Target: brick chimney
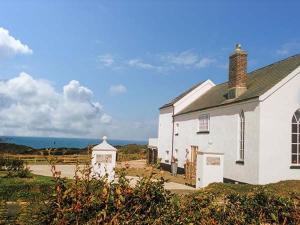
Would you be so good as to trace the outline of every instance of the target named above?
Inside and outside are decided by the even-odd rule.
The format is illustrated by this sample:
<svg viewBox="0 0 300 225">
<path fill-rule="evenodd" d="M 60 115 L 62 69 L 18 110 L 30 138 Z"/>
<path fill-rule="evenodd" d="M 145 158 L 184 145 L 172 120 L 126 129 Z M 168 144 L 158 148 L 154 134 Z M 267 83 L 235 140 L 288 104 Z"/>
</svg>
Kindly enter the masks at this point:
<svg viewBox="0 0 300 225">
<path fill-rule="evenodd" d="M 229 58 L 229 72 L 228 93 L 228 99 L 233 99 L 238 97 L 244 93 L 247 89 L 246 82 L 247 84 L 247 53 L 241 49 L 241 45 L 240 44 L 236 44 L 236 46 L 235 50 L 231 56 Z"/>
</svg>

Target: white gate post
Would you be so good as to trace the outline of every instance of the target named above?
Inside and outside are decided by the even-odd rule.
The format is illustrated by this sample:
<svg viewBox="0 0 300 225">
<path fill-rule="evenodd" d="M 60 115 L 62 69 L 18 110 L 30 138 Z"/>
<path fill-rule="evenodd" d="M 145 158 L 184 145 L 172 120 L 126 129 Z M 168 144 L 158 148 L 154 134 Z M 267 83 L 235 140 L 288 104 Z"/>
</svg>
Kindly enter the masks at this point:
<svg viewBox="0 0 300 225">
<path fill-rule="evenodd" d="M 223 176 L 224 158 L 224 154 L 222 153 L 207 152 L 203 152 L 199 151 L 197 157 L 196 178 L 196 188 L 202 188 L 207 186 L 211 183 L 218 182 L 223 182 Z"/>
<path fill-rule="evenodd" d="M 101 144 L 97 145 L 92 148 L 92 173 L 95 177 L 99 178 L 102 177 L 107 176 L 108 181 L 110 181 L 114 180 L 116 161 L 116 155 L 117 149 L 112 146 L 108 143 L 107 142 L 107 137 L 105 136 L 103 137 L 103 141 Z"/>
</svg>

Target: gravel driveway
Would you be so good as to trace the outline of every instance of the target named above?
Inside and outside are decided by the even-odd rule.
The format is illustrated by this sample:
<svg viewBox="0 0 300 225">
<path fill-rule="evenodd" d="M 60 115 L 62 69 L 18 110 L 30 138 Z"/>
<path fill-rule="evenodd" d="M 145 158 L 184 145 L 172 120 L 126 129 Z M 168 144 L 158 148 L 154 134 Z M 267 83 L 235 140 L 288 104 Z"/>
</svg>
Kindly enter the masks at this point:
<svg viewBox="0 0 300 225">
<path fill-rule="evenodd" d="M 51 170 L 51 166 L 49 165 L 29 165 L 30 170 L 35 174 L 39 175 L 48 176 L 52 176 Z M 57 170 L 62 172 L 61 173 L 62 178 L 63 177 L 72 178 L 74 177 L 75 165 L 56 165 Z M 165 183 L 165 188 L 169 190 L 195 190 L 195 188 L 181 184 L 173 182 L 169 182 Z M 134 176 L 125 176 L 130 180 L 130 184 L 133 186 L 136 184 L 139 178 Z M 138 161 L 139 165 L 143 163 Z M 140 168 L 143 169 L 142 165 Z"/>
</svg>

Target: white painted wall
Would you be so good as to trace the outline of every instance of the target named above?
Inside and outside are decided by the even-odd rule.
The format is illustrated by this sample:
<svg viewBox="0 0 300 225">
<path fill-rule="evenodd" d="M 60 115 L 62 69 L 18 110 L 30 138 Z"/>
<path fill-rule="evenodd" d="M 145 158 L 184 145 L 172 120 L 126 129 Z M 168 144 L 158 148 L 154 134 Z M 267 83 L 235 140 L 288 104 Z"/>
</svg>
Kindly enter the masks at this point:
<svg viewBox="0 0 300 225">
<path fill-rule="evenodd" d="M 173 123 L 173 108 L 171 105 L 170 107 L 161 109 L 160 111 L 159 120 L 158 141 L 158 158 L 160 158 L 162 163 L 165 163 L 170 164 L 171 160 L 172 148 L 172 143 Z M 170 162 L 166 162 L 167 159 Z"/>
<path fill-rule="evenodd" d="M 261 103 L 260 118 L 261 116 L 260 133 L 261 137 L 260 146 L 259 169 L 260 167 L 259 182 L 260 184 L 264 184 L 272 182 L 276 182 L 281 180 L 296 179 L 300 179 L 300 169 L 290 169 L 291 163 L 291 123 L 292 117 L 295 111 L 300 108 L 300 79 L 299 68 L 286 78 L 267 93 L 261 97 L 262 102 Z"/>
<path fill-rule="evenodd" d="M 204 111 L 175 116 L 175 123 L 179 123 L 179 131 L 178 136 L 174 136 L 174 149 L 177 149 L 178 163 L 178 167 L 183 167 L 186 160 L 190 153 L 191 145 L 198 146 L 199 151 L 212 152 L 224 152 L 224 177 L 242 182 L 254 184 L 258 182 L 258 169 L 259 127 L 259 104 L 258 100 L 252 100 L 252 101 L 237 103 L 233 105 L 229 105 L 210 109 Z M 239 141 L 239 114 L 243 109 L 245 116 L 245 161 L 244 165 L 236 164 L 236 160 L 238 159 Z M 198 128 L 198 117 L 207 112 L 210 116 L 210 130 L 209 134 L 197 134 Z"/>
<path fill-rule="evenodd" d="M 160 109 L 159 121 L 158 140 L 158 157 L 162 159 L 162 163 L 170 164 L 172 155 L 172 145 L 173 123 L 173 115 L 181 110 L 196 100 L 202 95 L 215 85 L 212 81 L 207 80 L 201 84 L 196 88 L 174 104 L 174 113 L 173 110 L 173 106 L 172 106 L 166 108 Z M 176 154 L 176 152 L 173 153 Z"/>
<path fill-rule="evenodd" d="M 181 99 L 177 101 L 174 105 L 174 114 L 176 114 L 182 110 L 196 100 L 211 88 L 216 85 L 212 82 L 213 81 L 207 80 L 204 82 Z"/>
<path fill-rule="evenodd" d="M 219 182 L 223 182 L 223 171 L 224 167 L 223 158 L 224 160 L 223 154 L 218 153 L 214 154 L 202 152 L 198 152 L 197 159 L 196 181 L 196 188 L 202 188 L 207 186 L 212 183 Z M 220 165 L 213 165 L 209 164 L 209 159 L 207 158 L 218 158 L 220 163 L 218 164 Z"/>
</svg>

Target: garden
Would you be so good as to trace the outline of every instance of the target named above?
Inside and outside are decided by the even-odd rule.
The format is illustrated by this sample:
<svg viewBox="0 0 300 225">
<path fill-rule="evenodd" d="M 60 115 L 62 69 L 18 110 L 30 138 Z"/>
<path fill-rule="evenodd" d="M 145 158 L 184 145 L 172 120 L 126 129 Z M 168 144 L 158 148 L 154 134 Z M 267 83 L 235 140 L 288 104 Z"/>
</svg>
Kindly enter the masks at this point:
<svg viewBox="0 0 300 225">
<path fill-rule="evenodd" d="M 166 181 L 157 169 L 149 170 L 147 175 L 138 181 L 137 186 L 131 187 L 126 177 L 126 169 L 121 169 L 117 171 L 119 177 L 118 182 L 108 182 L 105 177 L 98 179 L 91 177 L 91 169 L 89 165 L 82 167 L 77 167 L 74 179 L 66 179 L 61 177 L 60 172 L 56 170 L 55 161 L 50 161 L 53 177 L 36 176 L 30 173 L 26 176 L 10 175 L 9 164 L 18 164 L 20 170 L 27 167 L 21 163 L 11 162 L 4 162 L 5 166 L 1 166 L 0 181 L 0 224 L 102 224 L 300 224 L 300 181 L 288 181 L 262 186 L 238 184 L 213 184 L 203 189 L 190 193 L 179 194 L 165 190 L 164 185 Z"/>
</svg>

